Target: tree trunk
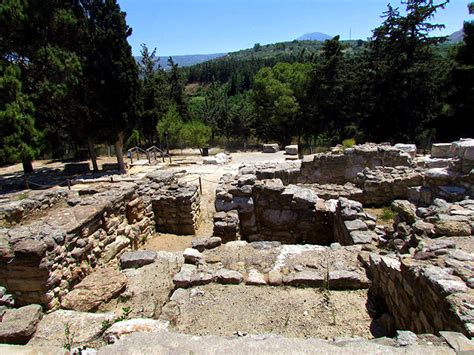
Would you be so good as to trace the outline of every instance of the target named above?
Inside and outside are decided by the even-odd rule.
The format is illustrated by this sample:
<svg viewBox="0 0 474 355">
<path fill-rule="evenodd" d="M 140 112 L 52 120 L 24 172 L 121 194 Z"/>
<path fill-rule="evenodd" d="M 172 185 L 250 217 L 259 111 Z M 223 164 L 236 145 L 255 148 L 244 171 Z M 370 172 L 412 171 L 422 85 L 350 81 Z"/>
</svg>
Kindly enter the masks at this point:
<svg viewBox="0 0 474 355">
<path fill-rule="evenodd" d="M 99 172 L 97 161 L 97 158 L 95 150 L 93 141 L 91 137 L 88 137 L 87 140 L 88 144 L 88 148 L 91 161 L 92 161 L 93 169 L 94 172 Z"/>
<path fill-rule="evenodd" d="M 25 174 L 33 173 L 34 171 L 31 160 L 24 160 L 22 161 L 23 169 Z"/>
<path fill-rule="evenodd" d="M 117 135 L 117 139 L 115 143 L 115 151 L 117 159 L 117 161 L 119 169 L 119 173 L 122 174 L 126 173 L 125 165 L 123 157 L 123 146 L 124 136 L 123 132 L 119 132 Z"/>
</svg>

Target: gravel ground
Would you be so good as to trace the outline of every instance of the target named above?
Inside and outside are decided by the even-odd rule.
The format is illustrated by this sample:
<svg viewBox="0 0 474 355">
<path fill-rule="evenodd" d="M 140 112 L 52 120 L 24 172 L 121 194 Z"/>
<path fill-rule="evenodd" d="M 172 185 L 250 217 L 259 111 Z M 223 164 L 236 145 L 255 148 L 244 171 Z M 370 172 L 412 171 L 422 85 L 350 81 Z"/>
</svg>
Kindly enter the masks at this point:
<svg viewBox="0 0 474 355">
<path fill-rule="evenodd" d="M 372 335 L 370 329 L 372 320 L 366 310 L 367 290 L 347 291 L 327 291 L 307 288 L 229 285 L 210 284 L 188 290 L 178 303 L 179 310 L 175 322 L 175 331 L 197 335 L 231 335 L 238 331 L 251 334 L 264 334 L 269 333 L 295 337 L 317 337 L 325 339 L 332 339 L 338 337 L 352 337 L 357 336 L 370 339 Z"/>
</svg>

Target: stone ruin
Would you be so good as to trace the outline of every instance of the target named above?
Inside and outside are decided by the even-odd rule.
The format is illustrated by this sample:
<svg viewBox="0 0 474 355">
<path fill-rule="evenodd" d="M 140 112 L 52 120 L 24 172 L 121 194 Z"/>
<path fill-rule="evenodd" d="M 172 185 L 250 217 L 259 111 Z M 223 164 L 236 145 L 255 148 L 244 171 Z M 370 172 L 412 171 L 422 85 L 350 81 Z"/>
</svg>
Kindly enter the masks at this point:
<svg viewBox="0 0 474 355">
<path fill-rule="evenodd" d="M 79 334 L 75 345 L 101 347 L 106 343 L 116 343 L 99 349 L 100 354 L 123 352 L 200 352 L 206 350 L 232 353 L 230 346 L 243 351 L 292 352 L 299 348 L 303 354 L 316 348 L 328 352 L 437 353 L 444 354 L 473 350 L 474 320 L 474 190 L 474 140 L 462 140 L 449 144 L 435 144 L 430 155 L 418 155 L 414 145 L 365 144 L 349 148 L 335 147 L 330 152 L 317 154 L 309 160 L 261 163 L 240 166 L 238 174 L 224 174 L 217 185 L 212 235 L 193 239 L 192 245 L 181 253 L 157 252 L 137 249 L 155 232 L 195 235 L 199 221 L 200 196 L 196 186 L 180 183 L 176 174 L 161 172 L 132 183 L 106 184 L 81 190 L 80 194 L 61 189 L 21 196 L 13 195 L 0 203 L 0 286 L 0 307 L 8 307 L 0 324 L 0 342 L 27 343 L 31 346 L 56 345 L 63 340 L 53 334 L 63 332 L 64 323 L 71 321 L 73 331 Z M 377 218 L 375 207 L 390 207 L 396 216 L 389 224 Z M 261 334 L 274 333 L 292 336 L 296 328 L 303 339 L 247 335 L 247 326 Z M 39 305 L 52 312 L 43 316 Z M 21 328 L 16 318 L 28 325 Z M 121 317 L 115 314 L 122 307 Z"/>
<path fill-rule="evenodd" d="M 162 173 L 148 176 L 147 180 L 136 183 L 103 184 L 97 187 L 79 190 L 79 193 L 62 189 L 36 193 L 19 201 L 6 201 L 1 205 L 0 252 L 0 284 L 4 286 L 13 297 L 17 305 L 39 304 L 48 309 L 57 309 L 70 290 L 95 269 L 108 263 L 127 250 L 136 249 L 146 241 L 155 231 L 171 231 L 183 234 L 194 234 L 199 220 L 199 197 L 196 186 L 189 186 L 185 183 L 179 183 L 175 175 Z"/>
<path fill-rule="evenodd" d="M 341 248 L 358 260 L 357 267 L 365 271 L 356 275 L 353 270 L 338 266 L 319 271 L 308 264 L 295 270 L 288 269 L 276 271 L 270 267 L 264 270 L 238 270 L 207 271 L 209 255 L 201 255 L 204 267 L 183 269 L 189 286 L 213 281 L 222 282 L 222 274 L 227 274 L 236 283 L 303 285 L 310 287 L 320 287 L 326 283 L 336 288 L 370 287 L 369 295 L 379 304 L 374 316 L 390 335 L 401 329 L 413 331 L 418 334 L 430 333 L 434 334 L 448 330 L 462 333 L 469 337 L 474 336 L 474 244 L 472 238 L 474 231 L 474 201 L 468 198 L 474 195 L 474 140 L 463 140 L 450 144 L 434 144 L 432 156 L 416 156 L 416 147 L 409 145 L 394 146 L 367 144 L 347 149 L 337 147 L 328 153 L 318 154 L 311 161 L 276 163 L 259 163 L 241 167 L 238 176 L 224 175 L 216 191 L 216 214 L 214 220 L 214 234 L 231 243 L 242 243 L 243 248 L 256 243 L 269 243 L 265 248 L 273 249 L 281 255 L 283 249 L 302 245 L 299 255 L 307 252 L 303 245 L 313 248 Z M 383 206 L 391 205 L 397 215 L 393 225 L 378 225 L 376 217 L 364 211 L 364 207 Z M 194 265 L 198 256 L 193 255 Z"/>
</svg>

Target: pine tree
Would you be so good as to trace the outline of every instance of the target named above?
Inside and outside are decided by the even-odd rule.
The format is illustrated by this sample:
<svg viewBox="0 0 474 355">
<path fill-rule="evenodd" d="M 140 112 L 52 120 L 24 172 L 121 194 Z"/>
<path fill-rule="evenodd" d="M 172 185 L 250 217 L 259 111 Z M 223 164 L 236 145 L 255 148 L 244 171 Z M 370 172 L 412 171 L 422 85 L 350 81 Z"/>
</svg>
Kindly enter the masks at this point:
<svg viewBox="0 0 474 355">
<path fill-rule="evenodd" d="M 431 31 L 445 27 L 443 25 L 433 24 L 429 22 L 438 10 L 444 8 L 449 1 L 443 1 L 435 4 L 433 0 L 409 0 L 401 3 L 406 5 L 406 15 L 402 16 L 397 8 L 388 5 L 388 9 L 384 15 L 385 19 L 382 25 L 374 30 L 372 39 L 369 45 L 368 64 L 368 70 L 364 75 L 370 87 L 367 98 L 362 100 L 366 105 L 367 116 L 363 123 L 369 138 L 376 141 L 412 141 L 414 136 L 419 143 L 426 143 L 430 141 L 434 132 L 431 128 L 434 120 L 441 112 L 442 106 L 442 84 L 445 74 L 441 64 L 443 60 L 434 53 L 433 46 L 441 42 L 444 38 L 430 36 Z"/>
<path fill-rule="evenodd" d="M 0 64 L 0 164 L 22 161 L 25 173 L 29 173 L 33 172 L 31 161 L 37 157 L 39 151 L 41 135 L 35 126 L 34 115 L 34 108 L 32 103 L 23 91 L 22 84 L 20 80 L 20 70 L 18 66 Z"/>
</svg>

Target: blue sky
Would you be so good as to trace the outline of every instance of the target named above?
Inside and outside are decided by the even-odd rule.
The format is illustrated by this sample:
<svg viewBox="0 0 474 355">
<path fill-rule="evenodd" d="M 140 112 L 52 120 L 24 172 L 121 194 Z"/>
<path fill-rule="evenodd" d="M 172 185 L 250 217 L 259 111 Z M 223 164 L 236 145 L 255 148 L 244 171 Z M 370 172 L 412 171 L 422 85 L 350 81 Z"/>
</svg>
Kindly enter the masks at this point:
<svg viewBox="0 0 474 355">
<path fill-rule="evenodd" d="M 127 22 L 133 29 L 133 34 L 129 39 L 135 55 L 139 54 L 141 43 L 146 43 L 149 48 L 157 47 L 159 55 L 203 54 L 228 52 L 251 47 L 256 43 L 264 44 L 292 40 L 307 32 L 322 32 L 332 35 L 340 34 L 343 39 L 348 39 L 351 30 L 353 39 L 364 38 L 371 36 L 371 30 L 381 23 L 380 16 L 385 9 L 389 0 L 172 0 L 118 0 L 121 7 L 127 14 Z M 437 14 L 435 21 L 447 25 L 442 34 L 449 34 L 462 28 L 463 20 L 468 19 L 467 0 L 451 0 L 446 9 Z M 400 0 L 391 0 L 391 4 L 400 5 Z"/>
</svg>

